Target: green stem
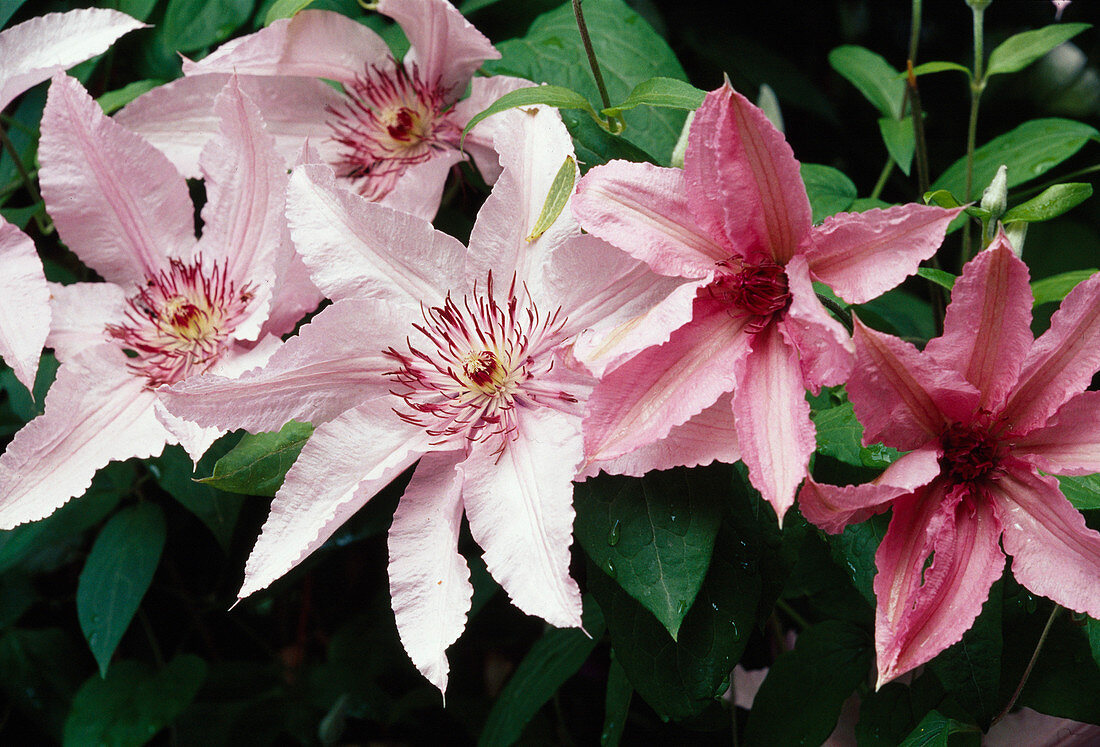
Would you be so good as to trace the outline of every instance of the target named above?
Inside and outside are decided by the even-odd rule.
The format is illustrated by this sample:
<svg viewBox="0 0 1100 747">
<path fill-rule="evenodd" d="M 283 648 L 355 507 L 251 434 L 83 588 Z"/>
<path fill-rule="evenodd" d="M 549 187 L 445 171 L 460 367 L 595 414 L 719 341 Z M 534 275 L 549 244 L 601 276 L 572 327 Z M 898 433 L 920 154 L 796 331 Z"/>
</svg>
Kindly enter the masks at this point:
<svg viewBox="0 0 1100 747">
<path fill-rule="evenodd" d="M 817 294 L 820 301 L 844 326 L 849 334 L 853 334 L 854 330 L 851 312 L 831 299 L 820 294 Z"/>
<path fill-rule="evenodd" d="M 974 52 L 973 75 L 971 82 L 971 102 L 967 133 L 966 168 L 966 176 L 964 202 L 969 202 L 973 196 L 973 166 L 978 116 L 981 95 L 986 83 L 984 76 L 984 11 L 987 3 L 975 2 L 971 4 L 973 20 L 973 42 Z M 973 253 L 970 221 L 964 225 L 963 242 L 963 263 L 969 261 Z"/>
<path fill-rule="evenodd" d="M 797 612 L 785 600 L 779 599 L 775 605 L 778 610 L 782 612 L 794 622 L 801 631 L 807 630 L 811 626 L 810 622 Z"/>
<path fill-rule="evenodd" d="M 885 186 L 887 181 L 893 170 L 894 162 L 892 157 L 888 157 L 886 162 L 874 187 L 870 195 L 870 199 L 878 199 Z"/>
<path fill-rule="evenodd" d="M 1006 705 L 998 715 L 991 721 L 990 726 L 996 724 L 1010 712 L 1020 695 L 1026 683 L 1055 620 L 1062 607 L 1055 604 L 1038 641 L 1036 647 L 1014 692 Z"/>
<path fill-rule="evenodd" d="M 908 55 L 908 59 L 912 61 L 916 65 L 918 47 L 922 20 L 922 0 L 912 0 L 911 24 Z"/>
<path fill-rule="evenodd" d="M 591 40 L 584 17 L 582 7 L 582 0 L 572 0 L 572 5 L 576 21 L 581 38 L 601 99 L 604 109 L 611 108 L 611 103 L 602 74 Z M 622 130 L 614 124 L 615 118 L 607 115 L 607 123 L 609 130 L 614 133 Z"/>
</svg>

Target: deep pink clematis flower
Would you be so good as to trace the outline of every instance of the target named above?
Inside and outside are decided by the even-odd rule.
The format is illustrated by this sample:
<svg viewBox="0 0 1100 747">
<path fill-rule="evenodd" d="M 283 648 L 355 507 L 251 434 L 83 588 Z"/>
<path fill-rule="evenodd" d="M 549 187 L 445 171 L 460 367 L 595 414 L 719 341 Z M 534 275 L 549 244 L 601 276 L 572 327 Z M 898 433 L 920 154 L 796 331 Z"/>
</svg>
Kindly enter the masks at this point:
<svg viewBox="0 0 1100 747">
<path fill-rule="evenodd" d="M 208 426 L 274 430 L 290 419 L 311 421 L 317 428 L 286 477 L 246 568 L 241 598 L 269 585 L 323 544 L 341 524 L 403 470 L 420 460 L 397 510 L 389 533 L 390 583 L 393 607 L 402 642 L 418 669 L 443 692 L 449 671 L 444 651 L 463 631 L 472 593 L 467 565 L 456 549 L 463 512 L 491 573 L 519 608 L 559 626 L 580 626 L 581 596 L 568 572 L 573 518 L 571 482 L 582 459 L 581 413 L 594 379 L 563 365 L 563 354 L 578 329 L 621 321 L 616 314 L 636 315 L 670 289 L 655 287 L 639 262 L 581 232 L 566 210 L 542 237 L 528 240 L 559 166 L 572 151 L 571 140 L 555 110 L 508 113 L 495 143 L 506 168 L 477 217 L 468 248 L 420 219 L 365 200 L 343 189 L 327 165 L 301 166 L 292 177 L 287 204 L 292 236 L 316 283 L 334 303 L 320 313 L 261 368 L 232 381 L 210 376 L 176 385 L 166 392 L 166 405 L 175 414 Z M 725 453 L 730 429 L 708 422 L 682 432 L 681 446 L 703 462 Z"/>
<path fill-rule="evenodd" d="M 1030 330 L 1032 298 L 1026 269 L 1003 234 L 966 266 L 953 291 L 942 337 L 931 340 L 924 350 L 858 324 L 855 336 L 857 363 L 847 387 L 868 444 L 880 442 L 907 452 L 871 484 L 837 487 L 808 481 L 798 496 L 803 515 L 830 533 L 892 507 L 893 517 L 876 554 L 876 644 L 880 685 L 929 660 L 962 637 L 979 613 L 992 583 L 1001 576 L 1006 553 L 1013 557 L 1012 572 L 1023 586 L 1075 611 L 1100 616 L 1100 533 L 1087 528 L 1083 517 L 1062 494 L 1054 474 L 1080 475 L 1100 471 L 1100 393 L 1083 391 L 1100 368 L 1100 274 L 1084 282 L 1066 298 L 1047 332 L 1035 341 Z"/>
<path fill-rule="evenodd" d="M 707 96 L 692 125 L 683 170 L 617 161 L 592 169 L 581 182 L 572 208 L 583 228 L 645 262 L 659 278 L 680 278 L 680 287 L 646 317 L 604 334 L 590 333 L 579 341 L 575 352 L 601 379 L 589 403 L 585 426 L 585 452 L 593 461 L 616 458 L 658 441 L 732 391 L 732 413 L 751 480 L 782 518 L 792 502 L 816 443 L 804 390 L 843 383 L 851 367 L 851 342 L 843 327 L 827 313 L 812 289 L 812 280 L 826 283 L 848 302 L 865 302 L 898 284 L 936 250 L 955 211 L 915 205 L 832 216 L 820 226 L 812 226 L 810 204 L 790 147 L 764 114 L 727 84 Z"/>
<path fill-rule="evenodd" d="M 202 61 L 184 63 L 185 77 L 144 95 L 116 115 L 119 120 L 161 148 L 186 175 L 193 175 L 199 150 L 215 126 L 209 104 L 227 74 L 240 74 L 242 89 L 257 101 L 282 153 L 292 162 L 307 136 L 325 162 L 333 166 L 346 185 L 366 197 L 431 220 L 438 207 L 447 172 L 466 156 L 459 149 L 460 134 L 468 119 L 504 93 L 529 82 L 504 77 L 471 79 L 484 60 L 499 58 L 499 51 L 446 0 L 379 0 L 377 10 L 398 22 L 410 41 L 410 51 L 402 62 L 394 60 L 385 41 L 368 27 L 333 11 L 306 10 L 250 35 L 228 42 Z M 490 184 L 500 172 L 497 157 L 491 148 L 492 122 L 471 132 L 464 144 Z M 323 82 L 321 78 L 340 82 L 342 93 Z M 470 83 L 471 95 L 459 102 Z"/>
<path fill-rule="evenodd" d="M 65 69 L 103 52 L 122 35 L 146 25 L 125 14 L 108 9 L 83 9 L 60 13 L 51 13 L 31 19 L 0 32 L 0 111 L 25 90 L 47 79 L 57 71 Z M 29 389 L 33 388 L 39 360 L 50 326 L 49 291 L 32 239 L 0 216 L 0 326 L 0 356 L 10 365 L 18 379 Z"/>
<path fill-rule="evenodd" d="M 40 182 L 46 205 L 65 244 L 108 282 L 52 286 L 53 322 L 48 340 L 62 364 L 46 398 L 44 413 L 21 429 L 0 459 L 0 528 L 43 518 L 88 487 L 96 470 L 110 461 L 158 455 L 166 443 L 182 443 L 196 460 L 219 432 L 179 421 L 157 407 L 156 387 L 209 371 L 231 375 L 260 364 L 301 316 L 321 300 L 290 245 L 284 214 L 286 175 L 254 107 L 231 80 L 216 104 L 223 128 L 203 156 L 208 200 L 203 210 L 204 234 L 196 243 L 193 208 L 185 181 L 157 150 L 107 117 L 75 79 L 59 74 L 53 78 L 42 121 Z M 287 272 L 297 262 L 299 280 Z"/>
</svg>

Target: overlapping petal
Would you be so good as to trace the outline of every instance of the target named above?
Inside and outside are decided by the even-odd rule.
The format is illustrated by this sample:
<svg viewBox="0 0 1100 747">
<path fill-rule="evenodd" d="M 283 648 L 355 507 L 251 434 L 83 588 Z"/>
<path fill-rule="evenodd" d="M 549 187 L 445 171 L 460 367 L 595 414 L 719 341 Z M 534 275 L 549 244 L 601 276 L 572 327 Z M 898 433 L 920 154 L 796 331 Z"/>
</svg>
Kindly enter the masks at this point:
<svg viewBox="0 0 1100 747">
<path fill-rule="evenodd" d="M 0 286 L 0 356 L 13 370 L 16 376 L 29 390 L 33 389 L 40 354 L 50 328 L 50 294 L 33 241 L 15 226 L 0 218 Z"/>
<path fill-rule="evenodd" d="M 97 283 L 49 284 L 51 298 L 52 322 L 47 341 L 48 345 L 53 348 L 59 361 L 64 363 L 86 349 L 106 342 L 109 338 L 105 328 L 108 323 L 116 323 L 123 318 L 127 295 L 123 288 L 114 283 Z"/>
<path fill-rule="evenodd" d="M 816 395 L 821 387 L 842 384 L 849 376 L 854 360 L 854 346 L 844 326 L 830 315 L 818 299 L 812 285 L 805 256 L 797 255 L 790 260 L 785 269 L 792 301 L 780 325 L 785 340 L 797 351 L 804 382 Z"/>
<path fill-rule="evenodd" d="M 1100 472 L 1100 392 L 1088 391 L 1074 396 L 1060 408 L 1045 426 L 1014 439 L 1014 454 L 1035 464 L 1044 471 L 1056 474 L 1080 475 Z"/>
</svg>

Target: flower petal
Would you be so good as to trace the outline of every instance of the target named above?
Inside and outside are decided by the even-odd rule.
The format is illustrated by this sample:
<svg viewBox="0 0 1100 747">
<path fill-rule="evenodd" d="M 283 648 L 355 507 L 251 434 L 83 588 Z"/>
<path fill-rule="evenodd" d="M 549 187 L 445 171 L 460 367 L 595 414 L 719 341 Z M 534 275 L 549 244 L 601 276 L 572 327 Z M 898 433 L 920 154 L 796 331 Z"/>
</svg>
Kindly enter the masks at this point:
<svg viewBox="0 0 1100 747">
<path fill-rule="evenodd" d="M 279 19 L 259 31 L 224 43 L 208 56 L 197 62 L 184 60 L 183 71 L 186 76 L 214 73 L 236 73 L 242 75 L 273 76 L 300 76 L 331 79 L 343 83 L 352 81 L 370 65 L 392 66 L 390 50 L 385 41 L 371 29 L 342 14 L 330 11 L 305 9 L 289 19 Z"/>
<path fill-rule="evenodd" d="M 0 356 L 13 370 L 17 379 L 32 391 L 40 355 L 50 329 L 50 294 L 33 241 L 15 226 L 0 217 L 0 292 Z"/>
<path fill-rule="evenodd" d="M 403 645 L 419 671 L 443 693 L 446 689 L 449 666 L 444 652 L 461 634 L 465 626 L 473 592 L 468 565 L 457 549 L 463 513 L 461 494 L 461 473 L 456 469 L 462 452 L 427 453 L 421 460 L 394 514 L 388 535 L 390 592 L 397 628 Z"/>
<path fill-rule="evenodd" d="M 797 351 L 804 382 L 816 395 L 821 387 L 841 384 L 849 377 L 854 361 L 854 345 L 843 325 L 830 315 L 818 299 L 812 285 L 805 256 L 797 255 L 788 262 L 785 270 L 792 299 L 781 323 L 781 329 L 787 342 Z"/>
<path fill-rule="evenodd" d="M 130 372 L 126 365 L 127 359 L 117 347 L 108 344 L 91 348 L 62 366 L 46 397 L 44 413 L 22 428 L 0 458 L 0 528 L 7 529 L 26 522 L 42 519 L 88 488 L 96 471 L 112 461 L 157 456 L 171 438 L 154 414 L 155 394 L 147 388 L 145 379 Z"/>
<path fill-rule="evenodd" d="M 878 675 L 878 687 L 928 661 L 961 638 L 979 614 L 992 584 L 1001 576 L 1005 558 L 998 543 L 1002 525 L 991 503 L 983 497 L 963 496 L 963 489 L 957 486 L 953 497 L 947 491 L 952 487 L 945 481 L 939 481 L 895 501 L 890 524 L 876 554 L 877 574 L 873 583 L 877 604 L 875 629 Z"/>
<path fill-rule="evenodd" d="M 1045 596 L 1070 609 L 1100 618 L 1100 533 L 1087 527 L 1084 518 L 1063 495 L 1054 476 L 1037 475 L 1029 466 L 1018 463 L 992 485 L 991 490 L 1004 531 L 1003 541 L 1005 550 L 1012 558 L 1012 572 L 1019 582 L 1033 592 Z"/>
<path fill-rule="evenodd" d="M 42 120 L 42 135 L 39 149 L 41 185 L 46 204 L 62 239 L 84 262 L 109 281 L 121 284 L 141 283 L 167 266 L 166 258 L 188 255 L 195 244 L 193 208 L 184 180 L 159 151 L 103 114 L 101 109 L 76 80 L 60 73 L 53 78 Z"/>
<path fill-rule="evenodd" d="M 685 159 L 684 175 L 691 198 L 690 206 L 699 226 L 711 236 L 724 236 L 740 255 L 756 261 L 767 257 L 783 265 L 795 254 L 805 250 L 812 226 L 811 209 L 797 161 L 789 144 L 761 110 L 727 84 L 721 88 L 708 93 L 692 124 Z"/>
<path fill-rule="evenodd" d="M 1073 289 L 1052 317 L 1050 328 L 1036 341 L 1023 365 L 1017 385 L 1004 409 L 1004 414 L 1014 433 L 1023 434 L 1043 425 L 1073 395 L 1084 390 L 1100 367 L 1100 272 Z"/>
<path fill-rule="evenodd" d="M 828 533 L 839 533 L 848 525 L 858 523 L 886 510 L 893 501 L 928 484 L 940 473 L 940 451 L 933 447 L 925 447 L 906 454 L 893 463 L 878 477 L 871 482 L 857 485 L 839 486 L 817 483 L 812 477 L 808 477 L 798 496 L 799 507 L 805 518 Z"/>
<path fill-rule="evenodd" d="M 720 233 L 716 239 L 698 224 L 689 207 L 689 187 L 682 170 L 622 161 L 613 161 L 592 169 L 581 179 L 572 202 L 572 211 L 584 229 L 645 262 L 656 272 L 663 275 L 693 278 L 709 277 L 713 273 L 715 263 L 730 258 L 733 249 L 715 242 L 725 242 Z"/>
<path fill-rule="evenodd" d="M 242 598 L 266 587 L 289 571 L 322 545 L 338 528 L 382 488 L 429 450 L 428 437 L 423 428 L 405 423 L 390 410 L 390 401 L 383 399 L 361 405 L 318 427 L 289 471 L 271 506 L 271 512 L 246 563 L 244 583 L 237 597 Z"/>
<path fill-rule="evenodd" d="M 467 459 L 458 466 L 463 476 L 463 498 L 472 536 L 483 549 L 486 566 L 518 608 L 561 628 L 581 626 L 581 598 L 578 586 L 569 574 L 573 518 L 572 481 L 582 457 L 578 419 L 547 408 L 526 409 L 518 419 L 518 428 L 499 454 L 495 453 L 496 441 L 476 444 Z"/>
<path fill-rule="evenodd" d="M 751 338 L 752 351 L 737 363 L 737 387 L 734 393 L 733 408 L 743 459 L 749 470 L 750 481 L 772 505 L 781 523 L 786 512 L 793 503 L 798 486 L 806 475 L 809 458 L 816 447 L 814 426 L 809 417 L 810 409 L 805 397 L 805 386 L 796 350 L 785 341 L 777 324 L 772 323 Z"/>
<path fill-rule="evenodd" d="M 142 22 L 114 10 L 89 8 L 62 13 L 50 13 L 30 19 L 0 32 L 0 110 L 4 109 L 18 95 L 32 86 L 49 78 L 55 73 L 104 52 L 116 39 L 133 30 L 146 27 Z"/>
<path fill-rule="evenodd" d="M 451 101 L 460 96 L 476 70 L 488 59 L 499 59 L 501 55 L 487 38 L 463 17 L 459 11 L 446 0 L 380 0 L 377 5 L 377 11 L 391 17 L 398 23 L 410 42 L 410 49 L 404 61 L 405 65 L 416 64 L 423 79 L 427 81 L 439 80 Z"/>
<path fill-rule="evenodd" d="M 860 213 L 842 213 L 826 218 L 822 224 L 813 230 L 813 245 L 806 253 L 813 276 L 831 287 L 840 297 L 851 303 L 865 303 L 899 284 L 907 277 L 915 273 L 920 262 L 930 258 L 942 244 L 948 224 L 963 208 L 951 209 L 913 204 L 907 204 L 884 209 L 873 209 Z"/>
<path fill-rule="evenodd" d="M 621 456 L 667 436 L 671 428 L 684 423 L 711 405 L 723 394 L 734 389 L 736 363 L 748 353 L 750 336 L 743 331 L 747 320 L 730 316 L 726 303 L 702 295 L 695 300 L 693 321 L 674 331 L 667 343 L 645 349 L 601 379 L 589 400 L 584 425 L 586 454 L 590 460 L 606 460 Z"/>
<path fill-rule="evenodd" d="M 390 381 L 383 374 L 394 369 L 394 361 L 382 355 L 382 342 L 375 348 L 364 345 L 363 332 L 368 327 L 379 332 L 379 337 L 400 340 L 409 328 L 409 319 L 384 302 L 376 300 L 343 300 L 325 309 L 273 354 L 264 366 L 233 379 L 215 375 L 193 377 L 158 392 L 169 412 L 200 424 L 228 430 L 242 428 L 254 432 L 278 430 L 291 419 L 319 424 L 327 422 L 368 400 L 382 397 L 389 400 Z"/>
<path fill-rule="evenodd" d="M 928 342 L 924 352 L 939 364 L 962 374 L 980 393 L 979 408 L 999 413 L 1016 383 L 1020 368 L 1032 345 L 1031 318 L 1032 296 L 1027 268 L 1016 255 L 1002 232 L 990 247 L 971 260 L 954 286 L 944 325 L 944 335 Z"/>
<path fill-rule="evenodd" d="M 1100 392 L 1086 391 L 1073 397 L 1057 411 L 1044 427 L 1012 440 L 1015 455 L 1035 464 L 1043 471 L 1056 474 L 1080 475 L 1100 472 Z"/>
<path fill-rule="evenodd" d="M 467 135 L 462 149 L 470 155 L 487 184 L 494 184 L 501 172 L 498 153 L 494 146 L 494 138 L 497 133 L 510 127 L 514 121 L 514 116 L 523 116 L 522 110 L 510 110 L 487 118 L 475 126 Z M 453 122 L 464 128 L 470 119 L 507 93 L 534 85 L 530 80 L 502 75 L 494 75 L 489 77 L 477 76 L 470 80 L 470 95 L 456 103 L 453 109 Z"/>
<path fill-rule="evenodd" d="M 66 362 L 84 350 L 104 343 L 111 339 L 106 331 L 106 325 L 124 323 L 127 295 L 121 287 L 112 283 L 91 282 L 66 285 L 49 283 L 51 301 L 52 321 L 47 343 L 54 351 L 59 361 Z"/>
<path fill-rule="evenodd" d="M 464 153 L 452 148 L 432 150 L 426 161 L 409 166 L 395 179 L 393 188 L 375 202 L 405 213 L 408 213 L 429 222 L 434 219 L 442 199 L 442 195 L 448 176 L 454 166 L 464 160 Z M 369 184 L 371 177 L 366 176 L 361 179 L 342 177 L 351 191 L 357 192 L 363 183 Z"/>
</svg>

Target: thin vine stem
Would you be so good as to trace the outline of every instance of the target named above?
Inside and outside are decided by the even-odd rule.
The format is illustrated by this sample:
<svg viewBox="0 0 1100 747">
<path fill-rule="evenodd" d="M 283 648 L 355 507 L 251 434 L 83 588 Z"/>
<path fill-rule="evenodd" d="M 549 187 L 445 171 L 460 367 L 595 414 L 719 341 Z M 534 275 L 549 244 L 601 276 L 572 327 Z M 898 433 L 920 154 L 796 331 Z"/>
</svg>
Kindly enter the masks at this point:
<svg viewBox="0 0 1100 747">
<path fill-rule="evenodd" d="M 591 38 L 584 17 L 582 7 L 582 0 L 572 0 L 572 5 L 576 21 L 581 38 L 595 82 L 599 92 L 604 109 L 610 108 L 611 104 L 599 63 L 591 42 Z M 608 130 L 615 133 L 621 131 L 621 119 L 606 115 Z M 620 126 L 615 125 L 617 120 Z"/>
<path fill-rule="evenodd" d="M 1057 616 L 1062 609 L 1060 605 L 1055 604 L 1038 641 L 1032 655 L 1016 688 L 1006 705 L 996 717 L 992 719 L 990 726 L 997 723 L 1009 713 L 1015 704 L 1025 686 Z"/>
<path fill-rule="evenodd" d="M 988 2 L 971 2 L 973 22 L 973 45 L 974 51 L 973 74 L 971 81 L 971 103 L 967 131 L 966 160 L 966 174 L 964 202 L 969 202 L 973 195 L 973 168 L 978 116 L 981 96 L 986 83 L 984 75 L 984 12 Z M 963 230 L 963 253 L 962 260 L 964 265 L 973 255 L 971 224 L 967 220 Z"/>
</svg>

